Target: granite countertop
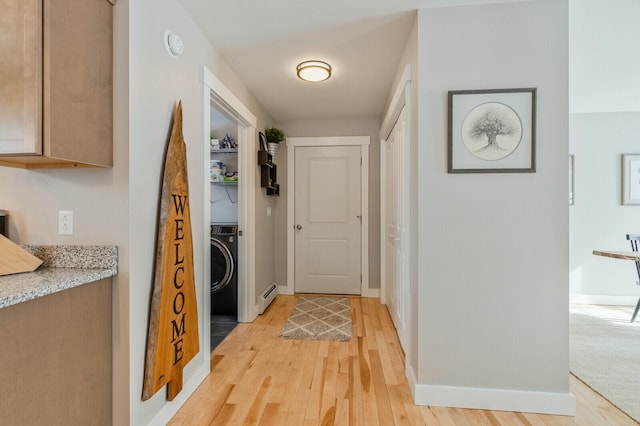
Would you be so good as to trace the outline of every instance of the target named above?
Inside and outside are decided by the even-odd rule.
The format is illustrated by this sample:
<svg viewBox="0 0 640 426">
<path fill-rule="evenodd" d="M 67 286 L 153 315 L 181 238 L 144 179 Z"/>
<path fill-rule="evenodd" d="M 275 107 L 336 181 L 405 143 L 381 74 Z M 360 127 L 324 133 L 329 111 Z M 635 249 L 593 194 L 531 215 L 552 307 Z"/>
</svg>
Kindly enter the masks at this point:
<svg viewBox="0 0 640 426">
<path fill-rule="evenodd" d="M 0 276 L 0 308 L 4 308 L 61 291 L 79 286 L 116 275 L 118 252 L 116 246 L 21 246 L 26 250 L 43 261 L 42 265 L 34 272 Z"/>
</svg>

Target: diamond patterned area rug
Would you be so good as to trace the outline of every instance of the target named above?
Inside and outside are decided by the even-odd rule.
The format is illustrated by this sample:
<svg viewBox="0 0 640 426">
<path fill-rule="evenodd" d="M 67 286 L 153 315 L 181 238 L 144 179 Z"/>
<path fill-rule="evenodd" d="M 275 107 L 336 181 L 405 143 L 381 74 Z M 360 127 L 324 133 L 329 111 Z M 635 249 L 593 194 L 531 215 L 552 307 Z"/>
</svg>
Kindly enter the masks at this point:
<svg viewBox="0 0 640 426">
<path fill-rule="evenodd" d="M 283 328 L 280 336 L 289 339 L 316 340 L 353 341 L 350 297 L 299 296 L 293 310 Z"/>
</svg>

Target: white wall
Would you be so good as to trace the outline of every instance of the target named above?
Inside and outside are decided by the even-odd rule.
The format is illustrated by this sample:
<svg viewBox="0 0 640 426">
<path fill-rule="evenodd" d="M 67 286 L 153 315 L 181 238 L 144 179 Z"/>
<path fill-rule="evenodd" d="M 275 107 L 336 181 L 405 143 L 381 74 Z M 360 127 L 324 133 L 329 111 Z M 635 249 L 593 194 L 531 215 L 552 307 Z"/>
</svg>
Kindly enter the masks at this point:
<svg viewBox="0 0 640 426">
<path fill-rule="evenodd" d="M 208 157 L 208 132 L 204 135 L 202 121 L 203 115 L 202 106 L 203 87 L 199 77 L 202 65 L 206 65 L 258 118 L 258 126 L 262 126 L 268 117 L 259 105 L 207 41 L 188 14 L 176 0 L 139 0 L 129 3 L 130 13 L 130 163 L 129 208 L 131 267 L 130 309 L 131 371 L 130 379 L 131 397 L 131 424 L 165 424 L 209 371 L 209 350 L 204 344 L 205 317 L 204 301 L 208 296 L 208 278 L 203 276 L 204 260 L 204 245 L 208 244 L 209 229 L 203 229 L 202 217 L 205 187 L 208 183 L 208 170 L 203 169 L 204 159 Z M 183 101 L 183 132 L 187 146 L 194 249 L 194 263 L 201 336 L 201 352 L 188 365 L 184 373 L 184 388 L 174 401 L 168 403 L 164 389 L 144 403 L 140 399 L 142 384 L 150 291 L 153 267 L 159 187 L 164 149 L 166 145 L 173 109 L 178 99 Z M 163 33 L 169 29 L 184 39 L 184 54 L 178 59 L 173 59 L 166 52 L 163 43 Z M 272 251 L 262 251 L 258 247 L 256 276 L 272 282 L 272 271 L 260 269 L 263 264 L 272 265 Z M 268 224 L 257 224 L 256 237 L 258 244 L 264 243 L 263 235 L 271 231 Z"/>
<path fill-rule="evenodd" d="M 574 399 L 569 395 L 568 342 L 568 204 L 567 200 L 568 108 L 568 1 L 540 0 L 507 4 L 418 10 L 419 70 L 418 218 L 419 226 L 419 353 L 417 394 L 427 403 L 446 405 L 571 413 Z M 499 174 L 447 174 L 447 90 L 513 88 L 537 86 L 537 173 Z"/>
<path fill-rule="evenodd" d="M 639 206 L 622 206 L 621 201 L 621 155 L 627 153 L 640 153 L 637 137 L 640 127 L 640 56 L 635 54 L 640 38 L 640 1 L 626 0 L 613 2 L 602 0 L 571 0 L 570 5 L 570 125 L 570 152 L 575 155 L 575 205 L 570 207 L 571 297 L 575 303 L 636 304 L 640 290 L 634 283 L 638 280 L 633 263 L 597 257 L 591 253 L 597 249 L 627 251 L 631 249 L 624 234 L 640 232 L 638 220 Z"/>
<path fill-rule="evenodd" d="M 321 137 L 344 136 L 370 136 L 369 157 L 369 289 L 380 289 L 380 216 L 379 212 L 380 198 L 380 180 L 379 167 L 380 152 L 379 129 L 380 125 L 378 117 L 366 119 L 342 120 L 310 120 L 282 122 L 276 124 L 289 137 Z M 287 251 L 287 201 L 285 196 L 287 192 L 287 161 L 286 146 L 282 144 L 277 158 L 278 172 L 277 180 L 280 184 L 280 196 L 275 209 L 275 239 L 274 250 L 278 254 L 275 259 L 275 270 L 276 282 L 280 285 L 286 285 L 287 263 L 286 255 Z"/>
<path fill-rule="evenodd" d="M 570 0 L 570 112 L 575 113 L 633 111 L 640 111 L 640 55 L 637 54 L 640 37 L 640 3 L 636 0 Z"/>
</svg>

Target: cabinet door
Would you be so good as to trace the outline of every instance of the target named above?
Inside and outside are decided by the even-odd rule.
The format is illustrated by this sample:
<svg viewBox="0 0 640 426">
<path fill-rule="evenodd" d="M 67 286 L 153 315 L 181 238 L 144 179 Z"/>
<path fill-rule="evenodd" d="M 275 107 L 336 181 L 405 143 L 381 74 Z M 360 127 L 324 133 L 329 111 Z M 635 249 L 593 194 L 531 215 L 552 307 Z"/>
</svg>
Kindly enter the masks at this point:
<svg viewBox="0 0 640 426">
<path fill-rule="evenodd" d="M 41 129 L 42 117 L 41 109 L 42 89 L 42 10 L 41 0 L 0 0 L 0 55 L 1 59 L 0 64 L 0 154 L 42 154 L 42 133 Z"/>
<path fill-rule="evenodd" d="M 112 166 L 112 114 L 113 110 L 112 75 L 113 6 L 106 0 L 43 0 L 44 23 L 43 28 L 44 51 L 43 92 L 43 154 L 54 158 L 71 159 L 86 164 Z"/>
</svg>

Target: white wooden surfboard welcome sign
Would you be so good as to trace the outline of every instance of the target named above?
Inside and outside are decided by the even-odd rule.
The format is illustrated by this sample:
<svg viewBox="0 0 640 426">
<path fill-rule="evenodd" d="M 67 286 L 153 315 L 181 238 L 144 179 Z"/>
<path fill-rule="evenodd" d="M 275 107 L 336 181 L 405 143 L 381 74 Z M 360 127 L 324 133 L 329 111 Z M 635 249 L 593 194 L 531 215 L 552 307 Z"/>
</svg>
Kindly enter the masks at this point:
<svg viewBox="0 0 640 426">
<path fill-rule="evenodd" d="M 150 308 L 142 400 L 148 400 L 167 383 L 167 399 L 172 401 L 182 389 L 183 381 L 182 373 L 185 366 L 199 351 L 198 319 L 193 264 L 193 249 L 189 202 L 188 175 L 186 156 L 186 147 L 182 132 L 182 106 L 180 102 L 175 109 L 170 139 L 167 147 L 162 184 L 158 223 L 155 268 Z"/>
</svg>

